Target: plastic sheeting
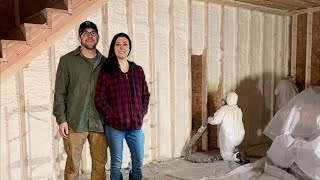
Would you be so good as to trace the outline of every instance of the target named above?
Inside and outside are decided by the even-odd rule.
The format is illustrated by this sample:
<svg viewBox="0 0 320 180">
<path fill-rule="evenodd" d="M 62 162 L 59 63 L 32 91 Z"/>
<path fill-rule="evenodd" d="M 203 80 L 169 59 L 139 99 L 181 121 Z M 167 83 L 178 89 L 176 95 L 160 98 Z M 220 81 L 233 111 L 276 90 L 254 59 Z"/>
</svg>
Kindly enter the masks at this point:
<svg viewBox="0 0 320 180">
<path fill-rule="evenodd" d="M 241 166 L 238 163 L 225 161 L 216 161 L 213 163 L 192 163 L 183 159 L 174 159 L 162 162 L 156 162 L 143 166 L 143 179 L 162 180 L 218 180 L 247 180 L 251 179 L 258 180 L 299 180 L 291 174 L 273 165 L 271 161 L 264 157 L 252 163 Z"/>
<path fill-rule="evenodd" d="M 267 152 L 267 154 L 274 164 L 283 168 L 289 168 L 295 164 L 303 171 L 308 178 L 320 180 L 320 87 L 311 87 L 296 96 L 275 115 L 264 132 L 267 136 L 274 140 L 270 148 Z"/>
<path fill-rule="evenodd" d="M 298 167 L 310 178 L 315 180 L 319 180 L 320 178 L 320 135 L 319 137 L 313 140 L 309 141 L 301 140 L 297 140 L 292 148 L 292 152 L 294 156 L 294 160 Z"/>
<path fill-rule="evenodd" d="M 299 137 L 307 139 L 305 140 L 310 140 L 314 139 L 318 137 L 320 133 L 319 129 L 317 127 L 317 117 L 320 113 L 320 86 L 313 86 L 306 89 L 294 97 L 284 106 L 279 110 L 271 120 L 265 129 L 264 134 L 273 140 L 278 136 L 282 134 L 281 130 L 286 120 L 289 113 L 294 106 L 299 110 L 298 114 L 292 117 L 291 122 L 292 120 L 291 126 L 285 128 L 291 128 L 290 133 L 292 137 Z"/>
<path fill-rule="evenodd" d="M 285 134 L 277 137 L 268 151 L 267 154 L 274 164 L 283 168 L 291 168 L 295 163 L 305 175 L 309 178 L 316 180 L 320 180 L 320 137 L 310 141 L 307 141 L 290 137 L 290 135 Z"/>
</svg>

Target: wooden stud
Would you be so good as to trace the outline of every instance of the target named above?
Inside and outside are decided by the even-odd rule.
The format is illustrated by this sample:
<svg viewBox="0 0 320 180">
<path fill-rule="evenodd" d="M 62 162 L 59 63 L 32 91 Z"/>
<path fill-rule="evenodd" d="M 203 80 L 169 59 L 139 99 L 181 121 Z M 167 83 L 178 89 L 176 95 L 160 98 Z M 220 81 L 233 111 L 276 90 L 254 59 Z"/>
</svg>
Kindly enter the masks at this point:
<svg viewBox="0 0 320 180">
<path fill-rule="evenodd" d="M 233 47 L 234 48 L 233 50 L 235 55 L 235 59 L 233 61 L 233 72 L 234 72 L 233 76 L 233 80 L 232 91 L 234 91 L 235 93 L 237 86 L 238 88 L 238 83 L 237 79 L 238 77 L 236 71 L 237 73 L 237 64 L 236 64 L 238 60 L 238 54 L 239 54 L 238 50 L 237 46 L 238 48 L 238 24 L 236 24 L 235 26 L 234 24 L 235 40 Z M 236 15 L 232 17 L 235 18 L 235 23 L 238 23 L 238 18 L 239 8 L 235 8 L 235 13 Z M 226 93 L 225 96 L 227 95 Z"/>
<path fill-rule="evenodd" d="M 285 68 L 284 77 L 281 78 L 283 78 L 291 74 L 290 63 L 291 63 L 290 58 L 290 40 L 290 33 L 289 31 L 291 23 L 291 17 L 284 17 L 284 25 L 283 32 L 284 30 L 284 35 L 283 40 L 284 38 L 283 49 L 284 49 L 283 54 L 285 64 L 284 65 Z"/>
<path fill-rule="evenodd" d="M 276 18 L 273 14 L 273 19 L 272 24 L 273 22 L 272 29 L 272 58 L 271 65 L 272 69 L 271 76 L 271 82 L 270 93 L 271 97 L 270 104 L 270 118 L 272 118 L 274 116 L 275 112 L 274 113 L 275 109 L 275 100 L 274 91 L 276 84 L 276 72 L 275 67 L 277 59 L 278 61 L 276 54 L 276 50 L 277 46 L 276 43 L 277 43 L 276 39 L 278 39 L 277 32 L 277 28 L 278 26 Z"/>
<path fill-rule="evenodd" d="M 19 134 L 20 144 L 20 162 L 21 172 L 21 176 L 23 180 L 27 180 L 28 178 L 28 166 L 27 147 L 26 128 L 26 121 L 25 112 L 26 114 L 25 107 L 25 102 L 24 83 L 23 71 L 22 69 L 18 71 L 16 79 L 16 85 L 18 90 L 19 96 L 18 100 L 19 108 L 19 113 L 20 111 L 19 118 L 19 123 L 20 129 Z"/>
<path fill-rule="evenodd" d="M 285 17 L 279 17 L 278 20 L 282 20 L 282 22 L 281 26 L 277 28 L 277 32 L 279 32 L 279 36 L 282 38 L 278 38 L 279 42 L 277 42 L 279 46 L 277 46 L 280 50 L 279 57 L 280 55 L 280 63 L 279 63 L 281 68 L 280 69 L 280 74 L 276 79 L 276 84 L 281 78 L 282 80 L 285 76 L 286 72 L 286 58 L 285 60 L 286 54 L 285 55 L 286 50 L 284 49 L 286 44 L 285 32 L 286 28 L 284 27 L 285 25 Z M 280 32 L 278 31 L 280 28 Z M 279 70 L 279 67 L 278 68 Z"/>
<path fill-rule="evenodd" d="M 220 60 L 220 74 L 217 97 L 217 111 L 223 104 L 222 105 L 223 94 L 223 84 L 224 72 L 223 55 L 221 55 Z M 220 14 L 221 12 L 220 19 L 220 46 L 221 52 L 224 52 L 224 32 L 224 26 L 223 24 L 225 19 L 224 12 L 224 5 L 221 5 L 221 9 Z M 219 135 L 220 125 L 216 127 L 216 136 L 217 138 L 216 143 L 217 141 L 216 146 L 217 148 L 220 147 L 218 139 L 219 139 Z"/>
<path fill-rule="evenodd" d="M 292 33 L 291 50 L 291 76 L 295 78 L 296 78 L 296 55 L 297 39 L 297 21 L 298 15 L 293 15 L 292 18 Z"/>
<path fill-rule="evenodd" d="M 313 16 L 313 12 L 309 12 L 307 18 L 307 37 L 306 54 L 306 60 L 305 83 L 305 88 L 308 88 L 310 86 L 311 78 L 311 65 L 312 47 L 312 32 Z"/>
<path fill-rule="evenodd" d="M 52 114 L 51 118 L 52 134 L 52 145 L 53 153 L 52 151 L 53 163 L 54 175 L 55 179 L 62 179 L 60 166 L 59 149 L 59 129 L 58 125 L 54 116 Z M 55 55 L 55 47 L 54 45 L 50 47 L 49 48 L 49 62 L 50 82 L 50 93 L 51 99 L 50 97 L 51 103 L 50 101 L 51 107 L 53 104 L 54 94 L 56 74 Z"/>
<path fill-rule="evenodd" d="M 156 113 L 155 109 L 157 108 L 155 101 L 155 71 L 156 73 L 155 66 L 155 52 L 154 54 L 155 49 L 155 45 L 154 24 L 154 0 L 149 0 L 148 3 L 148 21 L 150 34 L 149 35 L 149 66 L 150 72 L 149 70 L 150 80 L 149 85 L 151 97 L 150 98 L 150 105 L 151 131 L 151 144 L 152 148 L 151 149 L 151 153 L 152 159 L 155 159 L 158 155 L 159 153 L 157 147 L 157 143 L 158 125 L 157 120 L 155 113 Z"/>
<path fill-rule="evenodd" d="M 126 7 L 127 11 L 127 22 L 128 34 L 131 39 L 133 38 L 133 22 L 132 17 L 133 19 L 132 12 L 132 0 L 127 0 L 126 4 L 127 8 Z M 130 54 L 131 55 L 129 55 L 131 59 L 134 59 L 134 54 L 133 49 L 131 49 Z"/>
<path fill-rule="evenodd" d="M 171 140 L 172 156 L 174 156 L 175 152 L 175 143 L 176 133 L 175 129 L 176 125 L 175 114 L 175 87 L 174 64 L 175 66 L 174 59 L 175 55 L 174 50 L 174 35 L 175 37 L 174 30 L 174 0 L 170 0 L 169 9 L 170 26 L 169 43 L 169 47 L 170 65 L 169 64 L 170 72 L 170 115 L 171 129 L 171 133 L 172 137 Z"/>
<path fill-rule="evenodd" d="M 187 117 L 189 125 L 188 126 L 190 131 L 191 131 L 192 125 L 192 77 L 191 64 L 192 46 L 192 0 L 188 0 L 187 2 L 188 20 L 189 21 L 188 28 L 188 66 L 188 88 L 188 108 L 189 112 Z"/>
<path fill-rule="evenodd" d="M 204 14 L 204 23 L 205 21 L 204 28 L 204 47 L 202 59 L 202 75 L 201 79 L 202 83 L 202 93 L 201 97 L 202 101 L 201 107 L 202 117 L 201 115 L 202 120 L 202 124 L 206 123 L 207 121 L 207 95 L 208 97 L 207 92 L 207 69 L 208 49 L 208 7 L 208 3 L 205 3 Z M 202 138 L 202 150 L 207 151 L 208 151 L 208 131 L 207 131 L 203 133 Z"/>
<path fill-rule="evenodd" d="M 108 18 L 109 20 L 108 15 L 108 1 L 104 6 L 103 5 L 101 9 L 102 13 L 102 43 L 103 53 L 107 55 L 109 50 L 109 37 Z"/>
<path fill-rule="evenodd" d="M 11 155 L 10 146 L 10 140 L 9 125 L 9 121 L 11 120 L 9 112 L 8 107 L 5 107 L 4 112 L 5 110 L 5 117 L 6 125 L 5 129 L 6 133 L 6 142 L 5 142 L 7 146 L 6 150 L 7 160 L 7 168 L 6 166 L 7 173 L 7 177 L 11 178 L 11 169 L 12 167 L 10 159 Z M 3 171 L 2 173 L 4 173 Z"/>
</svg>

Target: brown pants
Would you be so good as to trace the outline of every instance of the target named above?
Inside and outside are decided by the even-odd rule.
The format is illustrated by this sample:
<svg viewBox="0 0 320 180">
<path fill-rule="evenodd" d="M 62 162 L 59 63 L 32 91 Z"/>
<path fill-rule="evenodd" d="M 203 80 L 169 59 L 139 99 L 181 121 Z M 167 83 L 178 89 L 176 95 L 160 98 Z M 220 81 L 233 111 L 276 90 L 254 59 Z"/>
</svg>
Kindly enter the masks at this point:
<svg viewBox="0 0 320 180">
<path fill-rule="evenodd" d="M 107 145 L 106 138 L 104 133 L 91 132 L 87 132 L 77 133 L 69 127 L 69 133 L 67 139 L 64 139 L 64 147 L 67 155 L 66 168 L 65 166 L 64 179 L 67 180 L 79 180 L 79 172 L 81 156 L 82 150 L 84 144 L 87 138 L 90 146 L 90 151 L 92 162 L 92 168 L 91 179 L 94 180 L 106 179 L 105 166 L 107 162 Z"/>
</svg>

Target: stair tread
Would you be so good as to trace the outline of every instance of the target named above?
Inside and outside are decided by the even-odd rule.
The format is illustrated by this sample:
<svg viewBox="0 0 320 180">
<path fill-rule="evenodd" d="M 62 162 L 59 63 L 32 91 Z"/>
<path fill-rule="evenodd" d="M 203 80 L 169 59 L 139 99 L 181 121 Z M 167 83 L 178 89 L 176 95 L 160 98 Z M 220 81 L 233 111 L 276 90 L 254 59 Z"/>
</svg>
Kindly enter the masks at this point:
<svg viewBox="0 0 320 180">
<path fill-rule="evenodd" d="M 68 10 L 61 9 L 51 8 L 46 8 L 41 11 L 43 12 L 47 12 L 45 11 L 50 12 L 65 13 L 66 15 L 68 12 Z"/>
<path fill-rule="evenodd" d="M 29 23 L 25 23 L 20 26 L 28 27 L 41 28 L 48 28 L 50 27 L 46 24 L 39 24 Z"/>
<path fill-rule="evenodd" d="M 0 40 L 1 44 L 22 44 L 26 45 L 26 41 L 20 40 L 10 40 L 2 39 Z"/>
</svg>

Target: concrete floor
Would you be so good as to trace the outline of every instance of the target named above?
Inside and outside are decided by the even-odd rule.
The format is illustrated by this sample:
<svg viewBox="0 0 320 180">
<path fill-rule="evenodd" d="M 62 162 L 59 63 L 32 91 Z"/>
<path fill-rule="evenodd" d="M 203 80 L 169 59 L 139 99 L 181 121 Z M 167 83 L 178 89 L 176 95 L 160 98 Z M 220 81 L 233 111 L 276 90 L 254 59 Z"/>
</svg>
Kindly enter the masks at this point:
<svg viewBox="0 0 320 180">
<path fill-rule="evenodd" d="M 233 162 L 231 163 L 227 163 L 223 161 L 219 161 L 212 163 L 194 163 L 187 161 L 182 158 L 176 158 L 168 160 L 161 162 L 159 161 L 150 163 L 143 166 L 143 179 L 148 180 L 184 180 L 182 179 L 188 180 L 201 179 L 215 175 L 213 169 L 221 171 L 221 173 L 226 173 L 225 169 L 226 170 L 231 168 L 234 169 L 240 166 L 239 164 Z M 123 179 L 128 179 L 129 169 L 122 169 Z M 81 176 L 80 180 L 90 180 L 90 174 L 89 174 Z M 110 179 L 108 174 L 107 179 Z"/>
<path fill-rule="evenodd" d="M 223 175 L 241 166 L 241 165 L 235 162 L 216 161 L 209 163 L 195 163 L 188 161 L 183 158 L 175 158 L 170 160 L 162 161 L 158 161 L 143 165 L 143 179 L 152 180 L 181 180 L 212 179 L 216 179 L 212 177 Z M 255 162 L 258 159 L 264 156 L 266 151 L 270 146 L 270 144 L 263 144 L 259 145 L 245 148 L 251 158 L 250 157 L 251 162 Z M 193 158 L 205 159 L 209 157 L 211 152 L 203 152 L 201 153 L 196 153 L 192 154 Z M 124 179 L 128 179 L 129 169 L 124 168 L 122 172 Z M 91 175 L 87 174 L 88 175 L 82 175 L 81 180 L 89 180 Z M 238 176 L 234 178 L 236 179 L 246 179 L 246 176 Z M 261 176 L 261 172 L 254 172 L 257 173 Z M 212 151 L 212 155 L 217 152 Z M 233 178 L 225 178 L 228 179 L 233 179 Z M 107 178 L 109 180 L 109 174 Z"/>
</svg>

